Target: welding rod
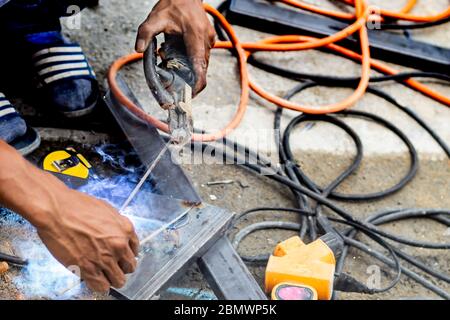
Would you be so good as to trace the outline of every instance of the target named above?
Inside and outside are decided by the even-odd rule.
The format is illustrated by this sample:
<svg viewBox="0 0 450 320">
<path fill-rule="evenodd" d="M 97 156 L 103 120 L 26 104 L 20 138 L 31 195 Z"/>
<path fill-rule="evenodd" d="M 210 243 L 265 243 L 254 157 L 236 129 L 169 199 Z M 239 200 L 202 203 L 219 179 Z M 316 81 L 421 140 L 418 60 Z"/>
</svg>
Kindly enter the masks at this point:
<svg viewBox="0 0 450 320">
<path fill-rule="evenodd" d="M 158 155 L 147 170 L 129 196 L 120 208 L 119 212 L 123 214 L 124 211 L 129 205 L 140 190 L 145 182 L 148 178 L 158 163 L 159 163 L 171 144 L 172 144 L 173 140 L 171 138 L 162 149 Z M 140 242 L 140 246 L 151 241 L 163 231 L 183 218 L 192 208 L 191 207 L 184 213 L 179 216 L 173 220 L 164 225 L 152 233 L 141 241 Z M 84 282 L 82 279 L 79 283 L 60 292 L 57 296 L 62 296 L 76 288 L 80 286 Z M 185 145 L 179 145 L 180 149 Z"/>
<path fill-rule="evenodd" d="M 156 237 L 162 232 L 179 221 L 186 216 L 187 212 L 188 214 L 193 207 L 193 206 L 189 208 L 184 212 L 171 221 L 162 226 L 140 241 L 140 246 L 141 246 L 151 241 Z M 58 297 L 62 296 L 80 286 L 85 281 L 81 280 L 80 282 L 70 287 L 65 289 L 57 294 Z"/>
<path fill-rule="evenodd" d="M 153 232 L 142 240 L 141 239 L 140 244 L 141 246 L 151 241 L 163 231 L 167 229 L 169 229 L 169 227 L 173 225 L 179 221 L 186 216 L 186 214 L 194 207 L 191 207 L 187 209 L 187 211 L 181 214 L 171 221 L 162 226 Z"/>
<path fill-rule="evenodd" d="M 169 146 L 172 142 L 172 140 L 169 140 L 169 141 L 162 149 L 158 155 L 150 166 L 142 177 L 141 179 L 121 207 L 119 211 L 121 214 L 125 210 L 140 190 L 156 166 L 160 161 L 166 152 L 169 148 Z"/>
</svg>

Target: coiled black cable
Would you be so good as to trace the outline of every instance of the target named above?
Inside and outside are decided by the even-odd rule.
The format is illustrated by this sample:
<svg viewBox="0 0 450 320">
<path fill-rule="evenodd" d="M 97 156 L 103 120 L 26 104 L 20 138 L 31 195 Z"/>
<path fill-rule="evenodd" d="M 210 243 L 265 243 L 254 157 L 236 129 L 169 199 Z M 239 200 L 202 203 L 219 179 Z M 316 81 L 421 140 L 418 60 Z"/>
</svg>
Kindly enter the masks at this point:
<svg viewBox="0 0 450 320">
<path fill-rule="evenodd" d="M 14 256 L 7 254 L 1 253 L 0 251 L 0 261 L 4 261 L 16 266 L 22 267 L 28 264 L 28 261 L 23 259 L 19 257 Z"/>
<path fill-rule="evenodd" d="M 447 299 L 449 295 L 445 295 L 443 290 L 422 278 L 418 275 L 410 270 L 403 267 L 402 266 L 402 270 L 409 276 L 437 294 Z M 286 182 L 286 177 L 280 176 L 276 171 L 272 171 L 272 175 L 268 175 L 268 177 L 274 179 L 287 185 L 293 189 L 301 192 L 301 188 L 296 187 L 292 184 Z M 267 167 L 259 165 L 244 164 L 245 166 L 250 168 L 255 171 L 260 172 L 267 174 Z M 394 260 L 390 260 L 383 255 L 381 255 L 382 259 L 380 259 L 380 253 L 376 253 L 371 249 L 364 252 L 374 255 L 378 260 L 386 262 Z M 253 230 L 242 231 L 245 233 L 250 231 L 250 233 L 259 229 L 259 227 L 264 228 L 270 227 L 270 222 L 268 222 L 263 225 L 249 226 Z M 355 246 L 355 242 L 358 249 L 365 248 L 364 244 L 355 240 L 349 237 L 347 242 L 351 242 L 352 246 Z M 432 275 L 435 274 L 441 274 L 421 264 L 422 269 Z M 248 261 L 259 261 L 264 260 L 265 256 L 261 256 L 257 257 L 249 258 Z M 407 256 L 397 249 L 393 249 L 401 258 L 405 258 Z M 284 226 L 284 224 L 279 222 L 273 222 L 271 226 Z M 224 152 L 224 156 L 231 157 L 236 161 L 239 161 L 234 153 L 232 157 L 225 153 Z M 397 238 L 384 232 L 382 235 L 389 238 Z M 414 244 L 421 246 L 428 246 L 429 244 L 420 242 Z M 304 84 L 300 86 L 304 88 L 312 86 L 310 84 L 306 85 Z M 313 197 L 321 203 L 325 203 L 318 197 Z M 446 276 L 441 275 L 440 279 L 446 279 Z M 304 214 L 308 214 L 307 211 L 302 210 L 301 212 Z M 449 215 L 449 211 L 440 213 Z M 359 226 L 358 222 L 352 224 Z M 336 209 L 336 207 L 331 206 L 332 209 Z M 394 239 L 397 240 L 403 241 L 403 239 Z M 374 231 L 369 229 L 369 233 Z M 284 211 L 290 211 L 285 208 Z M 420 264 L 416 263 L 414 264 L 417 266 Z M 277 167 L 272 165 L 269 167 Z M 313 213 L 308 213 L 310 215 Z M 448 245 L 443 246 L 447 247 Z"/>
<path fill-rule="evenodd" d="M 355 201 L 365 201 L 383 198 L 400 190 L 413 179 L 418 169 L 418 159 L 416 150 L 406 135 L 393 124 L 375 115 L 359 111 L 347 111 L 332 115 L 321 116 L 301 115 L 293 120 L 282 136 L 280 128 L 282 109 L 278 108 L 275 114 L 274 128 L 276 144 L 279 148 L 280 166 L 274 165 L 256 153 L 232 143 L 234 152 L 230 155 L 225 146 L 222 150 L 200 142 L 202 147 L 222 154 L 223 158 L 234 162 L 256 173 L 278 182 L 291 189 L 299 208 L 256 208 L 243 213 L 238 218 L 243 218 L 250 213 L 260 211 L 271 211 L 292 212 L 299 215 L 300 223 L 276 221 L 265 221 L 242 228 L 237 234 L 233 242 L 236 247 L 247 236 L 256 231 L 269 228 L 278 228 L 298 231 L 303 239 L 307 233 L 310 241 L 315 240 L 319 233 L 334 232 L 340 236 L 346 244 L 336 267 L 336 277 L 343 275 L 343 270 L 350 246 L 366 253 L 396 270 L 397 276 L 386 288 L 360 291 L 367 293 L 381 292 L 393 287 L 399 280 L 402 273 L 443 298 L 450 299 L 449 293 L 417 273 L 399 263 L 400 258 L 429 275 L 445 282 L 449 282 L 449 276 L 424 264 L 391 243 L 395 242 L 423 248 L 442 249 L 450 249 L 450 244 L 432 243 L 408 239 L 381 230 L 378 226 L 400 220 L 422 218 L 431 219 L 446 226 L 450 225 L 450 210 L 420 209 L 397 209 L 376 214 L 363 221 L 358 220 L 349 212 L 335 204 L 332 200 Z M 411 160 L 409 171 L 398 184 L 386 190 L 364 195 L 342 195 L 334 190 L 351 174 L 357 170 L 363 155 L 363 147 L 357 133 L 340 119 L 349 116 L 356 116 L 378 123 L 398 136 L 408 148 Z M 356 154 L 352 164 L 334 181 L 327 186 L 322 188 L 316 185 L 311 178 L 306 175 L 297 164 L 290 149 L 289 137 L 292 130 L 299 124 L 306 121 L 326 121 L 345 131 L 355 143 Z M 354 87 L 360 79 L 349 77 L 335 77 L 301 73 L 271 65 L 251 56 L 248 62 L 265 71 L 298 81 L 308 80 L 289 91 L 284 98 L 289 99 L 303 90 L 316 86 L 345 87 Z M 369 87 L 367 91 L 389 102 L 416 121 L 439 144 L 450 159 L 450 148 L 436 132 L 411 109 L 400 104 L 391 96 L 379 89 Z M 449 82 L 450 77 L 444 74 L 425 72 L 410 72 L 400 74 L 370 78 L 372 83 L 394 80 L 400 82 L 413 77 L 431 78 Z M 360 231 L 388 250 L 390 257 L 361 241 L 355 239 Z M 244 260 L 255 263 L 265 262 L 269 255 L 258 255 L 249 257 L 243 256 Z M 341 217 L 335 218 L 324 214 L 321 209 L 324 205 Z M 221 40 L 226 40 L 226 36 L 217 24 L 216 30 Z M 227 7 L 227 3 L 220 5 L 219 10 L 223 12 Z M 347 229 L 342 230 L 338 225 L 347 225 Z M 230 142 L 226 138 L 224 145 L 229 146 Z M 366 288 L 361 283 L 360 288 Z M 247 161 L 250 157 L 254 161 Z"/>
</svg>

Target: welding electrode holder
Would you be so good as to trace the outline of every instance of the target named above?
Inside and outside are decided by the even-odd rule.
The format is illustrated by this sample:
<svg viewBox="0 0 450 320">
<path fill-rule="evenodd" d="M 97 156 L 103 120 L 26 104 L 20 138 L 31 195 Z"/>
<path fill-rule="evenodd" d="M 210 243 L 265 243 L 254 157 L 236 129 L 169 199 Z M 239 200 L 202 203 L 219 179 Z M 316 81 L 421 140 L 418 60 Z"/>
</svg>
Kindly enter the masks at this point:
<svg viewBox="0 0 450 320">
<path fill-rule="evenodd" d="M 193 131 L 192 116 L 190 106 L 190 101 L 192 97 L 192 89 L 196 82 L 196 78 L 193 69 L 192 64 L 186 52 L 186 48 L 182 36 L 165 35 L 165 41 L 158 52 L 156 38 L 152 39 L 148 48 L 144 54 L 144 71 L 147 83 L 154 97 L 162 108 L 169 111 L 169 130 L 172 133 L 179 129 L 189 130 L 189 134 Z M 162 62 L 157 66 L 157 59 L 160 55 Z"/>
</svg>

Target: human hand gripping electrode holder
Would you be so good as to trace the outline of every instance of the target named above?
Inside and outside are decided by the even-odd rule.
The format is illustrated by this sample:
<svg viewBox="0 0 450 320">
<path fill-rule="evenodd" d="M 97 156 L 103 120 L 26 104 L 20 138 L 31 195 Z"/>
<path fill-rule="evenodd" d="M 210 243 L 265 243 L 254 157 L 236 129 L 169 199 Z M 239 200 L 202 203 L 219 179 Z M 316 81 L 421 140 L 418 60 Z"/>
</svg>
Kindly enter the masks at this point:
<svg viewBox="0 0 450 320">
<path fill-rule="evenodd" d="M 151 41 L 149 46 L 144 55 L 144 71 L 147 83 L 153 95 L 159 104 L 163 109 L 168 110 L 168 124 L 171 137 L 173 142 L 182 145 L 190 141 L 193 130 L 193 124 L 191 100 L 192 100 L 192 89 L 196 81 L 196 77 L 190 60 L 187 55 L 182 36 L 165 35 L 165 42 L 161 45 L 161 49 L 158 52 L 156 38 Z M 162 62 L 157 66 L 157 60 L 158 54 L 161 58 Z"/>
<path fill-rule="evenodd" d="M 276 300 L 330 300 L 332 296 L 335 272 L 336 261 L 337 257 L 341 254 L 343 246 L 342 240 L 335 233 L 328 233 L 310 244 L 306 244 L 298 237 L 294 237 L 278 244 L 268 262 L 265 277 L 265 288 L 267 293 L 271 293 L 271 299 Z"/>
</svg>

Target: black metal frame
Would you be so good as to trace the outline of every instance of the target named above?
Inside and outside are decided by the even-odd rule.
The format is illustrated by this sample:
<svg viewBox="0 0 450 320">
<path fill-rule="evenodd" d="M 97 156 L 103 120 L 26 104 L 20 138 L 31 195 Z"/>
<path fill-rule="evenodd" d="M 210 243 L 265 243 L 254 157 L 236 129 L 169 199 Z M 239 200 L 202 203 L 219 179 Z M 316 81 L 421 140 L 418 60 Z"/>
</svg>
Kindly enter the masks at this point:
<svg viewBox="0 0 450 320">
<path fill-rule="evenodd" d="M 266 0 L 231 0 L 230 6 L 227 17 L 231 23 L 266 32 L 278 34 L 296 34 L 300 33 L 321 37 L 328 36 L 348 26 L 345 22 L 322 16 L 305 13 L 299 10 L 277 5 Z M 450 74 L 450 49 L 435 46 L 427 43 L 416 41 L 401 34 L 378 30 L 368 30 L 372 57 L 382 60 L 419 69 Z M 358 37 L 352 36 L 338 44 L 359 51 Z"/>
</svg>

